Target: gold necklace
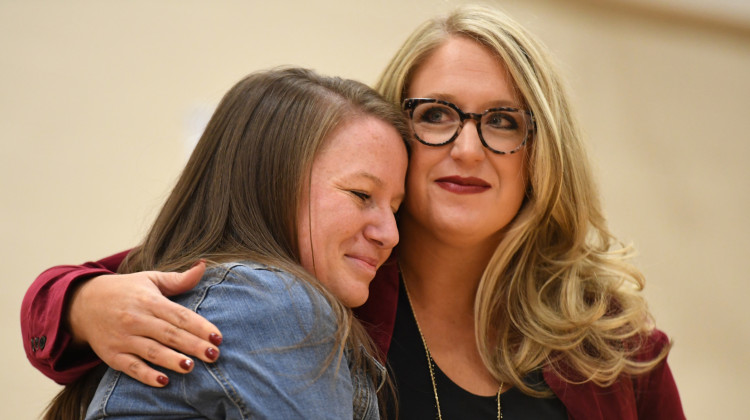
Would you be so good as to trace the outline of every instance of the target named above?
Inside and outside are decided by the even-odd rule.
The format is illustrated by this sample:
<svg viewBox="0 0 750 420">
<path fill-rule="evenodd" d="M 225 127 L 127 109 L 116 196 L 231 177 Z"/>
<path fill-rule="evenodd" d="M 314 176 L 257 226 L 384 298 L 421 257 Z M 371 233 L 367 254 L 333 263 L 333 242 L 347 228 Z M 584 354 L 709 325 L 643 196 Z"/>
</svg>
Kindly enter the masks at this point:
<svg viewBox="0 0 750 420">
<path fill-rule="evenodd" d="M 426 355 L 432 385 L 436 404 L 437 414 L 438 420 L 442 420 L 442 416 L 433 367 L 434 359 L 432 359 L 430 352 L 416 316 L 408 288 L 405 281 L 403 271 L 401 271 L 401 274 L 408 302 L 418 330 Z M 498 420 L 502 420 L 501 399 L 501 393 L 504 383 L 501 382 L 496 396 L 497 402 L 497 406 Z"/>
</svg>

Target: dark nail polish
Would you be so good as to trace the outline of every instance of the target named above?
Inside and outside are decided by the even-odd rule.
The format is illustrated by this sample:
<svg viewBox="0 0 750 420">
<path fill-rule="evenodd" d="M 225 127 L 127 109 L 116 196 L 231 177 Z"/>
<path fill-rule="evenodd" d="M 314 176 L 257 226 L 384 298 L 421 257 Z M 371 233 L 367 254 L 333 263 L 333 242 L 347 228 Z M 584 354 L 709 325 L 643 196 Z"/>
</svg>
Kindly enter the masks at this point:
<svg viewBox="0 0 750 420">
<path fill-rule="evenodd" d="M 185 359 L 180 362 L 180 365 L 184 370 L 189 371 L 193 366 L 193 361 L 190 359 Z"/>
<path fill-rule="evenodd" d="M 222 337 L 215 333 L 211 333 L 209 336 L 209 341 L 213 344 L 217 346 L 219 346 L 222 342 L 223 341 Z"/>
<path fill-rule="evenodd" d="M 158 383 L 164 386 L 168 385 L 169 381 L 168 377 L 161 375 L 156 378 Z"/>
<path fill-rule="evenodd" d="M 210 359 L 211 360 L 215 360 L 218 356 L 218 351 L 215 349 L 210 347 L 206 349 L 205 353 L 206 357 Z"/>
</svg>

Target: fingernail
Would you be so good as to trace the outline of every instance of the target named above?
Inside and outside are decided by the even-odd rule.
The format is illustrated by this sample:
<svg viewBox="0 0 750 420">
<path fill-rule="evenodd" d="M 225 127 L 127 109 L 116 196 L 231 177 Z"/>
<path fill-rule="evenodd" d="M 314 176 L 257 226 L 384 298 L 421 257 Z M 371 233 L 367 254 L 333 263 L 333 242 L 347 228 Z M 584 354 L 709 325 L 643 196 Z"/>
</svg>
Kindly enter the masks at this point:
<svg viewBox="0 0 750 420">
<path fill-rule="evenodd" d="M 205 260 L 204 259 L 200 259 L 193 263 L 194 264 L 190 267 L 192 268 L 202 263 L 205 263 Z"/>
<path fill-rule="evenodd" d="M 211 333 L 209 336 L 209 341 L 213 344 L 217 346 L 219 346 L 222 342 L 223 340 L 221 336 L 215 333 Z"/>
<path fill-rule="evenodd" d="M 210 359 L 211 360 L 215 360 L 218 356 L 218 351 L 215 349 L 210 347 L 206 349 L 205 353 L 206 357 Z"/>
<path fill-rule="evenodd" d="M 156 378 L 158 383 L 164 386 L 168 385 L 169 381 L 168 377 L 161 375 Z"/>
<path fill-rule="evenodd" d="M 180 362 L 180 366 L 185 370 L 187 371 L 191 370 L 191 369 L 193 365 L 193 361 L 190 359 L 185 359 Z"/>
</svg>

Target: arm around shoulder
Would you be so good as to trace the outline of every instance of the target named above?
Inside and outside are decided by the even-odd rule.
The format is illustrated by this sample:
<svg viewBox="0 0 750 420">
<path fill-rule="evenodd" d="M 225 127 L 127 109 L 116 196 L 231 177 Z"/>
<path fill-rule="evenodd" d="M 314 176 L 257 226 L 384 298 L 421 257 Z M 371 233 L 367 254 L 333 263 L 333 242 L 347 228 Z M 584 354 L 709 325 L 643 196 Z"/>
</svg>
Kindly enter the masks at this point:
<svg viewBox="0 0 750 420">
<path fill-rule="evenodd" d="M 72 344 L 72 338 L 64 325 L 68 300 L 75 288 L 85 280 L 96 276 L 114 273 L 129 251 L 125 251 L 95 262 L 91 262 L 78 266 L 66 265 L 50 268 L 39 275 L 26 292 L 22 304 L 20 316 L 24 349 L 31 364 L 48 377 L 61 384 L 70 383 L 98 364 L 99 360 L 94 353 L 87 349 L 75 352 L 66 352 Z"/>
</svg>

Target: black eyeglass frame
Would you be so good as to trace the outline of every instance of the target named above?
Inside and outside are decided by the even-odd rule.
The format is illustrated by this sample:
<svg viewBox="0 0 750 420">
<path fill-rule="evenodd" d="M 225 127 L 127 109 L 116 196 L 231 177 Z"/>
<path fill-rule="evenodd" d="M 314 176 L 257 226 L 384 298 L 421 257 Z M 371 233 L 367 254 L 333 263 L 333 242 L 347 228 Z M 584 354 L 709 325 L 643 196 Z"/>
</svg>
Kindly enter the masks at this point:
<svg viewBox="0 0 750 420">
<path fill-rule="evenodd" d="M 464 120 L 471 119 L 475 121 L 478 135 L 483 146 L 495 154 L 513 154 L 525 146 L 528 140 L 534 133 L 536 129 L 536 122 L 532 113 L 529 111 L 511 107 L 499 107 L 487 109 L 481 113 L 469 113 L 462 111 L 459 107 L 452 103 L 447 101 L 431 98 L 407 98 L 402 103 L 402 110 L 409 112 L 409 120 L 416 139 L 423 144 L 436 147 L 445 145 L 454 141 L 460 133 L 464 125 Z M 481 127 L 481 118 L 489 112 L 498 112 L 496 111 L 515 112 L 522 112 L 530 117 L 528 130 L 522 142 L 512 150 L 508 151 L 501 151 L 494 149 L 487 144 L 482 134 Z M 439 143 L 429 143 L 419 138 L 414 128 L 413 115 L 415 108 L 424 103 L 435 103 L 444 105 L 454 110 L 458 113 L 460 119 L 459 124 L 453 136 L 445 142 Z"/>
</svg>

